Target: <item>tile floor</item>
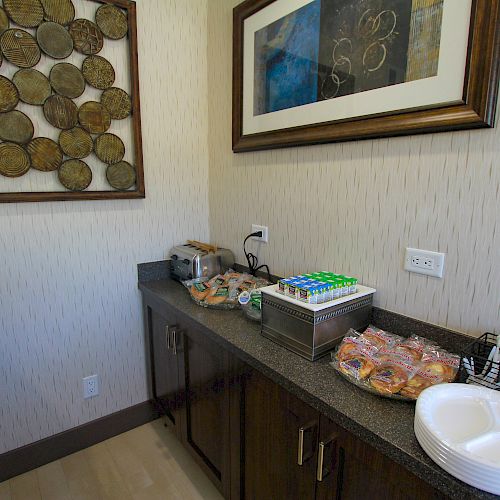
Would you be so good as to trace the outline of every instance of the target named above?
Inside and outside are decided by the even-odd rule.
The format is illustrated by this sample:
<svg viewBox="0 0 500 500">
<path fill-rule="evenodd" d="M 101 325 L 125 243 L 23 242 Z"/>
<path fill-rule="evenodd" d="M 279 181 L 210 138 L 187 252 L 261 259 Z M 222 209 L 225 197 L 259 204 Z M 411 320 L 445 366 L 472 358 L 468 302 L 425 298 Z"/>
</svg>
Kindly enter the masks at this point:
<svg viewBox="0 0 500 500">
<path fill-rule="evenodd" d="M 11 479 L 0 484 L 0 500 L 172 500 L 177 499 L 188 500 L 222 500 L 222 496 L 174 436 L 171 429 L 165 428 L 161 419 L 132 430 L 91 447 Z"/>
</svg>

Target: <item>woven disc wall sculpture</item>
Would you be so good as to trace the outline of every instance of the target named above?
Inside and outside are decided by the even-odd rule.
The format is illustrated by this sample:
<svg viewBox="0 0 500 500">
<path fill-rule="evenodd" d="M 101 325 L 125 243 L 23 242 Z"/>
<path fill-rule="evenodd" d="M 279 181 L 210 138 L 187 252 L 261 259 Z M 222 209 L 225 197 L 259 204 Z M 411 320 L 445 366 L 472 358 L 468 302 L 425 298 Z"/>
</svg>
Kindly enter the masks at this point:
<svg viewBox="0 0 500 500">
<path fill-rule="evenodd" d="M 84 199 L 144 198 L 144 186 L 139 101 L 137 27 L 135 2 L 127 0 L 0 0 L 0 202 Z"/>
<path fill-rule="evenodd" d="M 120 162 L 123 158 L 125 154 L 125 146 L 120 138 L 114 134 L 106 133 L 99 136 L 95 139 L 94 150 L 96 155 L 103 163 L 112 164 Z"/>
<path fill-rule="evenodd" d="M 17 105 L 19 101 L 19 95 L 17 90 L 14 84 L 8 79 L 0 75 L 0 113 L 7 112 L 13 110 Z"/>
<path fill-rule="evenodd" d="M 83 61 L 82 72 L 85 79 L 89 84 L 98 89 L 104 90 L 110 88 L 113 84 L 115 80 L 115 72 L 111 63 L 101 56 L 94 55 L 88 57 Z"/>
<path fill-rule="evenodd" d="M 44 13 L 43 8 L 39 0 L 3 0 L 3 6 L 11 20 L 21 26 L 29 28 L 37 27 L 43 21 Z"/>
<path fill-rule="evenodd" d="M 6 142 L 0 144 L 0 175 L 7 177 L 19 177 L 25 174 L 30 168 L 30 158 L 24 149 L 20 146 L 16 144 Z"/>
<path fill-rule="evenodd" d="M 40 61 L 41 53 L 38 45 L 35 39 L 27 31 L 19 29 L 7 29 L 2 35 L 0 39 L 0 50 L 8 61 L 17 66 L 23 68 L 27 68 L 35 66 Z"/>
<path fill-rule="evenodd" d="M 8 142 L 12 142 L 20 144 L 25 144 L 30 141 L 34 133 L 33 123 L 27 115 L 17 110 L 15 110 L 5 113 L 0 113 L 0 139 Z"/>
<path fill-rule="evenodd" d="M 27 104 L 42 106 L 46 100 L 51 94 L 51 86 L 49 81 L 45 75 L 39 71 L 31 68 L 27 69 L 21 69 L 16 72 L 13 77 L 13 82 L 17 89 L 20 99 Z"/>
<path fill-rule="evenodd" d="M 126 190 L 133 186 L 136 181 L 136 171 L 128 162 L 122 161 L 120 162 L 109 166 L 106 171 L 106 176 L 110 185 L 119 190 Z"/>
<path fill-rule="evenodd" d="M 61 183 L 68 189 L 72 191 L 81 191 L 86 189 L 90 184 L 92 180 L 92 171 L 86 163 L 80 160 L 73 159 L 64 162 L 58 170 L 58 176 Z"/>
<path fill-rule="evenodd" d="M 52 67 L 49 77 L 51 85 L 55 92 L 67 98 L 74 99 L 82 95 L 85 90 L 85 80 L 80 70 L 72 64 L 68 63 L 58 63 Z"/>
<path fill-rule="evenodd" d="M 73 40 L 71 36 L 65 28 L 59 24 L 54 22 L 44 22 L 37 28 L 37 41 L 42 51 L 54 59 L 66 59 L 73 51 Z"/>
<path fill-rule="evenodd" d="M 59 140 L 59 144 L 65 155 L 71 158 L 78 159 L 82 159 L 90 155 L 93 149 L 93 143 L 92 136 L 87 131 L 80 127 L 75 127 L 69 130 L 64 130 L 60 133 Z"/>
<path fill-rule="evenodd" d="M 128 23 L 126 15 L 118 8 L 112 5 L 103 5 L 96 11 L 96 23 L 106 37 L 115 40 L 123 38 L 128 33 Z"/>
<path fill-rule="evenodd" d="M 79 122 L 86 130 L 92 134 L 100 134 L 106 132 L 109 128 L 111 124 L 111 117 L 109 113 L 100 103 L 94 101 L 90 101 L 83 104 L 78 111 L 78 118 Z"/>
<path fill-rule="evenodd" d="M 53 95 L 46 100 L 43 107 L 45 117 L 50 124 L 59 129 L 70 129 L 77 125 L 78 121 L 78 109 L 75 103 L 71 99 L 58 95 Z"/>
<path fill-rule="evenodd" d="M 36 169 L 43 172 L 48 172 L 56 170 L 60 167 L 63 159 L 63 154 L 57 143 L 48 138 L 43 137 L 39 137 L 34 139 L 26 146 L 26 150 L 30 156 L 31 162 L 31 166 Z"/>
<path fill-rule="evenodd" d="M 132 113 L 132 102 L 130 96 L 120 88 L 113 87 L 104 91 L 101 96 L 101 103 L 109 112 L 113 120 L 121 120 L 127 118 Z"/>
<path fill-rule="evenodd" d="M 84 19 L 77 19 L 70 24 L 69 32 L 74 42 L 74 47 L 77 51 L 87 55 L 91 55 L 96 54 L 102 50 L 103 46 L 103 35 L 99 28 L 91 21 Z"/>
<path fill-rule="evenodd" d="M 10 25 L 8 17 L 4 9 L 0 7 L 0 35 L 9 28 Z"/>
<path fill-rule="evenodd" d="M 40 0 L 43 7 L 44 13 L 44 19 L 48 21 L 52 21 L 62 25 L 67 25 L 73 21 L 75 17 L 75 8 L 71 0 Z"/>
</svg>

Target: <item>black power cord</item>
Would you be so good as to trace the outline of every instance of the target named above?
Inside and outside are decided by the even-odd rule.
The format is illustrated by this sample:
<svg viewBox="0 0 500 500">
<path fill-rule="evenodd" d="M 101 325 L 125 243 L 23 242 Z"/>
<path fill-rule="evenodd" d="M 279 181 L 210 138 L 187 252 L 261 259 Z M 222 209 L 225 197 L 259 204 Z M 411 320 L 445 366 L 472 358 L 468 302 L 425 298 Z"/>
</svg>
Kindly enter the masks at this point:
<svg viewBox="0 0 500 500">
<path fill-rule="evenodd" d="M 264 264 L 259 266 L 258 263 L 258 259 L 255 255 L 251 253 L 246 251 L 246 243 L 249 238 L 254 237 L 262 237 L 263 235 L 262 231 L 258 231 L 248 235 L 244 240 L 243 247 L 244 253 L 247 260 L 249 272 L 251 275 L 255 276 L 256 272 L 262 269 L 266 269 L 269 281 L 272 282 L 270 272 L 268 265 Z"/>
</svg>

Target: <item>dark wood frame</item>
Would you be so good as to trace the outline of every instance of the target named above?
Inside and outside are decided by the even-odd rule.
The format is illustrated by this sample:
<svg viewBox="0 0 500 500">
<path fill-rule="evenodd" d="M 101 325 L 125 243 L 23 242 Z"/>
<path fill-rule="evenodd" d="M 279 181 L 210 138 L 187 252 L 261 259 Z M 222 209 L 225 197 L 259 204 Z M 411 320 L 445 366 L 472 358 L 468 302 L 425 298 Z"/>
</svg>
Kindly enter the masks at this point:
<svg viewBox="0 0 500 500">
<path fill-rule="evenodd" d="M 145 198 L 145 190 L 143 162 L 140 105 L 138 59 L 136 4 L 133 0 L 85 0 L 99 3 L 112 4 L 128 11 L 128 31 L 131 85 L 133 137 L 135 149 L 136 189 L 132 191 L 92 191 L 70 192 L 66 191 L 56 192 L 34 192 L 0 193 L 0 203 L 81 200 L 135 199 L 140 198 Z"/>
<path fill-rule="evenodd" d="M 233 10 L 233 113 L 232 136 L 233 152 L 239 152 L 363 139 L 487 127 L 494 127 L 500 71 L 500 0 L 473 0 L 466 71 L 462 103 L 424 110 L 404 112 L 394 112 L 382 116 L 362 117 L 341 121 L 302 126 L 255 134 L 243 135 L 243 24 L 245 19 L 271 4 L 275 0 L 246 0 Z"/>
</svg>

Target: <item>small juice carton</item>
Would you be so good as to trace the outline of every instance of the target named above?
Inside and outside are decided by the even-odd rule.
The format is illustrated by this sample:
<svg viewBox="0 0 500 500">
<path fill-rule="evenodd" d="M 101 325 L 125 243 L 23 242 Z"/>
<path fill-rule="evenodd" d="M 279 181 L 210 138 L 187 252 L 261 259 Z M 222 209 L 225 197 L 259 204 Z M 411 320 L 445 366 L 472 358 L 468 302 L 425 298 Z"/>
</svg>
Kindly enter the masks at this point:
<svg viewBox="0 0 500 500">
<path fill-rule="evenodd" d="M 300 283 L 300 281 L 295 279 L 291 279 L 286 288 L 286 296 L 296 299 L 297 297 L 297 287 Z"/>
<path fill-rule="evenodd" d="M 342 297 L 349 295 L 349 289 L 348 280 L 344 277 L 340 278 L 340 279 L 342 283 L 341 294 Z"/>
<path fill-rule="evenodd" d="M 300 285 L 297 289 L 298 294 L 297 299 L 301 301 L 302 302 L 308 303 L 312 303 L 313 294 L 314 290 L 314 285 L 310 284 L 302 284 L 304 285 Z"/>
<path fill-rule="evenodd" d="M 282 294 L 285 295 L 286 293 L 286 289 L 290 280 L 291 279 L 286 278 L 284 279 L 280 279 L 278 282 L 278 286 L 277 291 Z"/>
<path fill-rule="evenodd" d="M 353 294 L 357 292 L 357 289 L 358 279 L 351 277 L 346 276 L 347 279 L 349 283 L 349 294 Z"/>
<path fill-rule="evenodd" d="M 341 290 L 342 286 L 338 279 L 334 279 L 333 300 L 339 299 L 341 296 Z"/>
</svg>

